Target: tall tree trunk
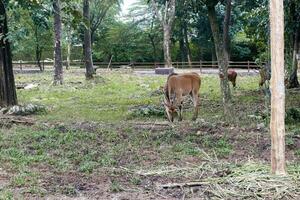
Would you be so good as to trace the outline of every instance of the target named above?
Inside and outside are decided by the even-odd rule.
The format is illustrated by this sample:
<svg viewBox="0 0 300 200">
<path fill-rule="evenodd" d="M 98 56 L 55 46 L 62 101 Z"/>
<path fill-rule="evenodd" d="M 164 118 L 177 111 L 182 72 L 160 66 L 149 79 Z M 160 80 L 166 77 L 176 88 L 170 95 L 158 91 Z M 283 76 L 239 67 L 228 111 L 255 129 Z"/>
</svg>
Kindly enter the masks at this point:
<svg viewBox="0 0 300 200">
<path fill-rule="evenodd" d="M 271 120 L 270 124 L 271 136 L 271 168 L 273 174 L 282 175 L 286 174 L 285 161 L 285 98 L 284 75 L 284 15 L 283 0 L 270 0 L 270 15 L 271 37 L 271 64 L 272 68 L 271 83 Z"/>
<path fill-rule="evenodd" d="M 288 88 L 295 88 L 300 86 L 299 83 L 297 75 L 298 67 L 297 58 L 296 56 L 299 51 L 300 47 L 300 27 L 298 24 L 298 27 L 295 33 L 294 39 L 293 54 L 292 60 L 293 58 L 292 65 L 292 72 L 290 76 L 289 81 Z"/>
<path fill-rule="evenodd" d="M 7 37 L 8 30 L 7 23 L 7 17 L 5 7 L 2 0 L 1 0 L 0 5 L 0 16 L 1 14 L 0 23 L 0 36 L 1 34 L 0 43 L 0 48 L 1 46 L 0 55 L 0 106 L 7 106 L 16 105 L 17 103 L 17 98 L 15 85 L 14 78 L 12 62 L 12 57 L 11 53 L 10 44 L 6 37 Z"/>
<path fill-rule="evenodd" d="M 35 35 L 36 49 L 35 48 L 36 52 L 36 58 L 37 66 L 39 67 L 40 71 L 43 71 L 43 68 L 40 61 L 41 61 L 42 53 L 42 48 L 40 46 L 38 32 L 38 28 L 35 24 Z"/>
<path fill-rule="evenodd" d="M 231 9 L 231 0 L 227 0 L 226 13 L 224 21 L 223 34 L 223 39 L 222 41 L 221 34 L 217 20 L 215 6 L 209 5 L 207 7 L 208 11 L 208 15 L 212 32 L 216 55 L 218 60 L 219 72 L 224 78 L 220 79 L 220 83 L 223 103 L 225 117 L 230 115 L 230 105 L 231 95 L 230 88 L 228 82 L 228 72 L 227 74 L 228 66 L 228 53 L 227 49 L 226 44 L 228 41 L 228 39 L 226 31 L 229 31 L 229 24 Z"/>
<path fill-rule="evenodd" d="M 159 59 L 157 57 L 157 47 L 155 41 L 155 35 L 153 34 L 154 22 L 155 18 L 154 16 L 152 17 L 150 33 L 148 33 L 148 36 L 150 40 L 153 50 L 153 58 L 154 62 L 158 61 Z"/>
<path fill-rule="evenodd" d="M 227 0 L 226 3 L 226 7 L 225 16 L 223 24 L 223 58 L 220 72 L 225 75 L 226 78 L 221 79 L 221 86 L 223 91 L 224 99 L 225 104 L 230 104 L 231 98 L 231 93 L 229 84 L 228 79 L 228 74 L 229 56 L 229 52 L 230 40 L 229 31 L 231 15 L 231 0 Z M 228 116 L 230 110 L 228 110 L 225 112 Z"/>
<path fill-rule="evenodd" d="M 216 52 L 215 46 L 213 43 L 212 47 L 211 51 L 212 49 L 212 52 L 211 57 L 212 61 L 217 61 Z M 213 40 L 213 39 L 212 38 L 212 40 Z"/>
<path fill-rule="evenodd" d="M 71 25 L 69 24 L 66 25 L 67 37 L 66 41 L 67 43 L 67 47 L 66 62 L 66 70 L 69 70 L 71 63 L 71 58 L 70 60 L 71 54 L 71 50 L 72 38 L 71 40 L 72 36 L 72 32 Z"/>
<path fill-rule="evenodd" d="M 61 21 L 61 13 L 60 0 L 53 0 L 54 18 L 54 30 L 55 38 L 54 57 L 54 78 L 53 85 L 63 84 L 63 67 L 62 60 L 61 41 L 62 24 Z"/>
<path fill-rule="evenodd" d="M 66 70 L 69 70 L 71 62 L 70 58 L 71 54 L 71 44 L 68 40 L 67 47 L 67 54 L 66 58 L 67 60 L 66 66 Z"/>
<path fill-rule="evenodd" d="M 40 71 L 43 71 L 43 68 L 41 63 L 42 51 L 40 47 L 38 46 L 40 45 L 37 45 L 36 50 L 36 58 L 37 66 L 39 67 Z"/>
<path fill-rule="evenodd" d="M 187 60 L 190 68 L 192 67 L 191 54 L 189 43 L 187 28 L 187 25 L 185 21 L 184 23 L 183 32 L 185 44 L 186 52 Z"/>
<path fill-rule="evenodd" d="M 163 45 L 164 53 L 165 67 L 169 67 L 168 68 L 172 67 L 172 62 L 170 48 L 170 42 L 171 44 L 170 37 L 171 27 L 167 24 L 164 23 L 163 27 L 164 31 L 164 38 Z"/>
<path fill-rule="evenodd" d="M 185 45 L 184 43 L 183 30 L 180 31 L 179 42 L 180 57 L 180 61 L 183 62 L 187 61 L 185 60 L 186 56 Z"/>
<path fill-rule="evenodd" d="M 164 55 L 165 67 L 172 67 L 171 53 L 170 50 L 171 40 L 170 42 L 171 34 L 171 30 L 173 22 L 174 22 L 175 14 L 176 1 L 174 0 L 170 0 L 165 2 L 162 13 L 159 12 L 157 0 L 151 0 L 152 4 L 152 8 L 153 7 L 156 14 L 156 15 L 160 21 L 163 29 L 163 45 Z"/>
<path fill-rule="evenodd" d="M 93 77 L 94 72 L 92 56 L 91 42 L 91 38 L 90 19 L 90 15 L 89 0 L 83 0 L 83 16 L 86 23 L 88 23 L 86 26 L 84 36 L 84 55 L 86 71 L 86 79 L 92 79 Z"/>
</svg>

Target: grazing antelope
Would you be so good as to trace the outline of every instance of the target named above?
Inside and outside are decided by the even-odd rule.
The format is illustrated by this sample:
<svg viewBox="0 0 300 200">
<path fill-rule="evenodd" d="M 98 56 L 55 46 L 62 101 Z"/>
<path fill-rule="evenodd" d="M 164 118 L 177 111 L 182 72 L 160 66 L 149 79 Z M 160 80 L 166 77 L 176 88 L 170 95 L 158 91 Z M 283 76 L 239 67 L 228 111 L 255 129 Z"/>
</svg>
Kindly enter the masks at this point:
<svg viewBox="0 0 300 200">
<path fill-rule="evenodd" d="M 236 81 L 237 73 L 233 70 L 228 70 L 228 79 L 232 84 L 235 89 L 236 86 Z M 224 77 L 224 75 L 223 74 L 219 74 L 220 79 L 223 79 Z"/>
<path fill-rule="evenodd" d="M 191 95 L 193 100 L 194 107 L 194 111 L 193 120 L 197 120 L 196 119 L 198 115 L 199 93 L 199 89 L 201 84 L 201 80 L 200 76 L 196 73 L 189 73 L 179 74 L 173 73 L 168 76 L 168 78 L 164 88 L 164 104 L 167 115 L 169 121 L 172 122 L 174 121 L 174 115 L 177 109 L 179 109 L 179 112 L 177 111 L 179 115 L 179 121 L 183 120 L 182 119 L 183 96 Z"/>
</svg>

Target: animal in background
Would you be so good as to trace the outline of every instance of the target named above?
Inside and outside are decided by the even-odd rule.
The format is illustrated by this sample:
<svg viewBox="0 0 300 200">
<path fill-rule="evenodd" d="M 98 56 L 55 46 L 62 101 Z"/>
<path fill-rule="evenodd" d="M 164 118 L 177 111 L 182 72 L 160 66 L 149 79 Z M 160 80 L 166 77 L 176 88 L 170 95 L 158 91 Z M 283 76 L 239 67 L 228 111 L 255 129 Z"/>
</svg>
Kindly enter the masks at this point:
<svg viewBox="0 0 300 200">
<path fill-rule="evenodd" d="M 233 70 L 228 70 L 228 79 L 232 84 L 234 88 L 236 87 L 236 83 L 237 73 Z M 220 79 L 223 79 L 224 77 L 224 75 L 223 74 L 219 74 Z"/>
<path fill-rule="evenodd" d="M 191 96 L 193 100 L 194 107 L 194 111 L 193 120 L 197 120 L 196 119 L 198 115 L 199 97 L 199 91 L 201 84 L 201 79 L 198 73 L 189 73 L 179 74 L 173 73 L 168 76 L 167 81 L 164 88 L 164 104 L 167 115 L 169 121 L 172 122 L 174 121 L 174 117 L 177 110 L 177 112 L 179 116 L 179 121 L 183 120 L 182 119 L 183 96 L 191 95 Z"/>
<path fill-rule="evenodd" d="M 271 79 L 271 65 L 268 61 L 268 63 L 262 66 L 259 71 L 260 77 L 259 86 L 262 87 L 267 81 L 268 83 L 268 84 Z M 287 73 L 285 74 L 284 83 L 287 88 L 289 81 L 289 79 Z M 268 85 L 266 87 L 270 87 Z"/>
</svg>

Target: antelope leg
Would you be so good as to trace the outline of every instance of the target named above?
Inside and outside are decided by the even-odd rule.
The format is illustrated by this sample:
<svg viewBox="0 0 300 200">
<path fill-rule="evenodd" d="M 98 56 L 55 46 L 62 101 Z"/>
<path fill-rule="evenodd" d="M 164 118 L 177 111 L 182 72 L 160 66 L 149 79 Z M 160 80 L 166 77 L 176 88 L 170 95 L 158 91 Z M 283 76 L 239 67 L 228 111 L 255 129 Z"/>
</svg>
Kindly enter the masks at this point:
<svg viewBox="0 0 300 200">
<path fill-rule="evenodd" d="M 197 93 L 193 92 L 192 96 L 193 98 L 194 110 L 194 114 L 192 120 L 195 121 L 197 119 L 198 115 L 199 105 L 198 107 L 199 102 L 199 98 Z"/>
</svg>

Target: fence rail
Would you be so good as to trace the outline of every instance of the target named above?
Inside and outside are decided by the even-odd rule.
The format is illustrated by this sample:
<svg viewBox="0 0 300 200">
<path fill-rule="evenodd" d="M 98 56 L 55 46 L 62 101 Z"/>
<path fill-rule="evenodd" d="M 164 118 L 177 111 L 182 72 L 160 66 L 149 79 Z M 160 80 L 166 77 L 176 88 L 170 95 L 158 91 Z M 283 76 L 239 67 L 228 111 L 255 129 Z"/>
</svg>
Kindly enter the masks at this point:
<svg viewBox="0 0 300 200">
<path fill-rule="evenodd" d="M 163 67 L 165 63 L 161 62 L 111 62 L 113 63 L 105 62 L 94 62 L 94 66 L 97 68 L 119 68 L 123 66 L 129 66 L 133 68 L 140 69 L 153 69 L 157 67 Z M 180 69 L 197 68 L 201 70 L 204 68 L 215 68 L 219 67 L 217 61 L 195 61 L 190 63 L 186 62 L 172 62 L 173 67 Z M 229 61 L 229 68 L 249 69 L 256 69 L 261 68 L 253 61 Z M 37 67 L 37 62 L 33 61 L 13 61 L 13 68 L 18 69 L 23 70 L 21 69 L 28 68 Z M 73 61 L 69 64 L 72 66 L 83 67 L 84 65 L 85 64 L 81 61 Z M 41 61 L 41 64 L 44 69 L 45 67 L 46 66 L 53 66 L 53 61 Z M 66 61 L 64 61 L 63 64 L 66 65 Z"/>
</svg>

